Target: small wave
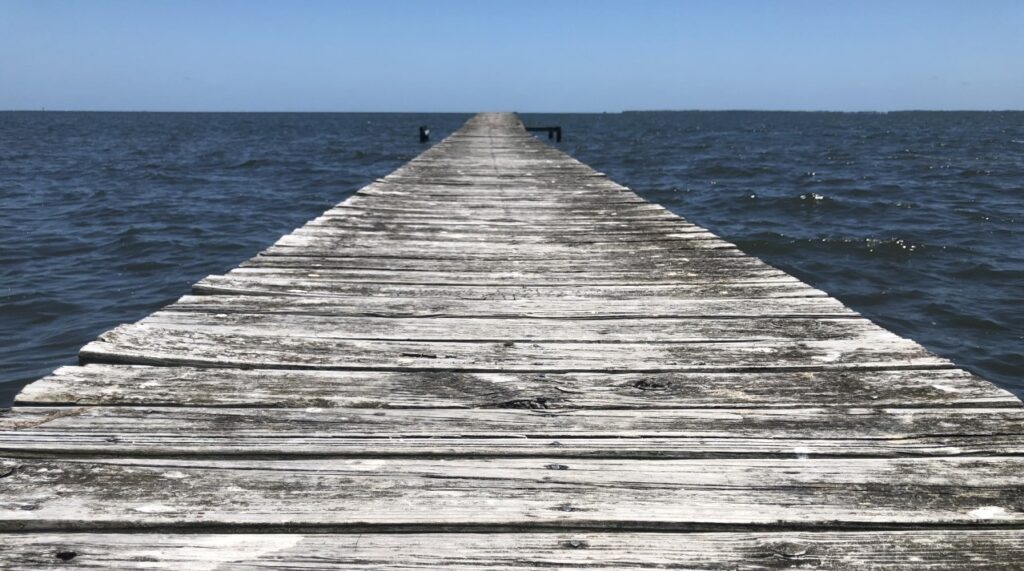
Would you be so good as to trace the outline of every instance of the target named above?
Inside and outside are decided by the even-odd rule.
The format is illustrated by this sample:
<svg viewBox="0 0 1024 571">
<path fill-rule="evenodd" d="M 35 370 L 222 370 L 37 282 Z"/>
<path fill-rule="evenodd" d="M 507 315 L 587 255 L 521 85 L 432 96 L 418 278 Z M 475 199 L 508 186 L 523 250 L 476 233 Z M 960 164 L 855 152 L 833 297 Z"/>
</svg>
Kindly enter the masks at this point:
<svg viewBox="0 0 1024 571">
<path fill-rule="evenodd" d="M 273 166 L 276 161 L 269 159 L 249 159 L 240 163 L 234 164 L 226 168 L 235 169 L 253 169 L 263 167 Z"/>
<path fill-rule="evenodd" d="M 998 268 L 986 263 L 980 263 L 952 272 L 953 276 L 975 280 L 986 281 L 991 280 L 1008 284 L 1024 279 L 1024 271 L 1011 269 Z"/>
<path fill-rule="evenodd" d="M 169 186 L 174 186 L 192 184 L 202 184 L 210 182 L 207 178 L 190 174 L 165 172 L 147 172 L 142 174 L 140 178 L 148 182 L 166 183 Z"/>
<path fill-rule="evenodd" d="M 1004 323 L 979 315 L 956 311 L 950 311 L 951 315 L 948 321 L 960 328 L 970 328 L 988 331 L 1009 331 L 1010 329 Z"/>
<path fill-rule="evenodd" d="M 771 169 L 761 168 L 755 169 L 733 165 L 717 164 L 711 164 L 702 166 L 695 170 L 694 174 L 698 176 L 717 177 L 749 177 L 756 176 L 770 172 L 775 172 Z"/>
<path fill-rule="evenodd" d="M 987 176 L 992 174 L 991 171 L 982 169 L 970 168 L 959 171 L 959 175 L 965 177 L 970 177 Z"/>
<path fill-rule="evenodd" d="M 925 250 L 927 246 L 922 243 L 913 241 L 905 238 L 899 238 L 879 239 L 869 238 L 864 240 L 864 245 L 868 253 L 890 256 L 896 255 L 899 256 L 906 255 Z"/>
<path fill-rule="evenodd" d="M 735 242 L 744 250 L 756 255 L 771 253 L 807 252 L 814 251 L 832 254 L 856 254 L 868 257 L 878 257 L 896 260 L 904 259 L 927 250 L 943 250 L 944 246 L 929 246 L 924 243 L 897 237 L 885 239 L 852 237 L 837 237 L 829 236 L 810 238 L 791 238 L 779 233 L 759 233 Z"/>
<path fill-rule="evenodd" d="M 865 140 L 872 140 L 887 137 L 893 134 L 891 130 L 887 130 L 885 131 L 881 131 L 862 134 L 861 138 Z"/>
<path fill-rule="evenodd" d="M 200 156 L 200 160 L 220 160 L 226 158 L 226 153 L 224 149 L 215 149 L 203 152 Z"/>
<path fill-rule="evenodd" d="M 891 160 L 904 161 L 917 160 L 926 156 L 908 148 L 904 148 L 888 155 L 885 159 Z"/>
<path fill-rule="evenodd" d="M 710 143 L 694 143 L 692 144 L 686 144 L 679 146 L 679 150 L 696 151 L 701 151 L 711 149 L 713 145 Z"/>
<path fill-rule="evenodd" d="M 833 208 L 842 207 L 843 205 L 838 199 L 816 192 L 806 192 L 793 197 L 792 196 L 783 198 L 778 201 L 789 208 L 798 207 L 803 209 L 812 208 L 816 209 L 821 208 Z"/>
<path fill-rule="evenodd" d="M 11 323 L 16 323 L 22 325 L 47 323 L 82 310 L 81 306 L 75 303 L 63 301 L 53 296 L 41 296 L 31 299 L 10 299 L 0 302 L 0 310 Z"/>
<path fill-rule="evenodd" d="M 169 262 L 165 262 L 153 260 L 128 263 L 123 266 L 123 270 L 131 272 L 148 272 L 160 270 L 165 270 L 171 268 L 176 267 L 176 264 Z"/>
<path fill-rule="evenodd" d="M 880 183 L 882 184 L 873 185 L 868 191 L 894 192 L 901 191 L 905 189 L 900 184 L 892 183 Z"/>
<path fill-rule="evenodd" d="M 829 177 L 827 178 L 814 178 L 802 182 L 800 186 L 812 186 L 817 185 L 831 187 L 846 187 L 853 186 L 858 182 L 852 178 L 840 177 Z"/>
</svg>

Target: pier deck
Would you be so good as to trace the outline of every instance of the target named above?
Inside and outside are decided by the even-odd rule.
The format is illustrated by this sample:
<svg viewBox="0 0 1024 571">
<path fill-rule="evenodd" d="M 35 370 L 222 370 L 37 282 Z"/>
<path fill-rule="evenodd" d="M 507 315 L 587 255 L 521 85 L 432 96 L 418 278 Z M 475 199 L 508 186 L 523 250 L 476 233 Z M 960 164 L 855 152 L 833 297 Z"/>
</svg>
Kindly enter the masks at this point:
<svg viewBox="0 0 1024 571">
<path fill-rule="evenodd" d="M 831 297 L 748 255 L 531 136 L 512 114 L 480 114 L 449 138 L 226 274 L 202 279 L 191 294 L 134 324 L 117 327 L 81 350 L 82 366 L 65 367 L 26 388 L 0 426 L 0 568 L 61 566 L 206 568 L 568 567 L 728 569 L 831 568 L 1018 568 L 1024 549 L 1024 419 L 1018 399 L 863 318 Z"/>
</svg>

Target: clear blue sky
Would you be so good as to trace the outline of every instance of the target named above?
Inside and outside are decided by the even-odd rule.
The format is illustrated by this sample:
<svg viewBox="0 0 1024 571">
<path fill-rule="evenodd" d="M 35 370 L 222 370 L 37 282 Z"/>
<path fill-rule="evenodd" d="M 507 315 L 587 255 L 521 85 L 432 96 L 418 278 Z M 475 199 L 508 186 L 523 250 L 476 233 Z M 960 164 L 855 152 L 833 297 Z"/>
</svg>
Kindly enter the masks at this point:
<svg viewBox="0 0 1024 571">
<path fill-rule="evenodd" d="M 0 109 L 375 111 L 614 111 L 626 109 L 820 109 L 849 110 L 938 109 L 1024 109 L 1024 0 L 887 0 L 630 1 L 368 0 L 362 2 L 226 0 L 0 0 Z"/>
</svg>

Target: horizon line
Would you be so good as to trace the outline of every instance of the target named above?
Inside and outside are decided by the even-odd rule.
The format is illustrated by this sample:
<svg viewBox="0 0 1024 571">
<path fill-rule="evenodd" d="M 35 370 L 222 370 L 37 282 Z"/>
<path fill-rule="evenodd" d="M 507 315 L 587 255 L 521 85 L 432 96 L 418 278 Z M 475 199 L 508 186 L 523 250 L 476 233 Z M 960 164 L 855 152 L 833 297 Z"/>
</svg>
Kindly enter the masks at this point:
<svg viewBox="0 0 1024 571">
<path fill-rule="evenodd" d="M 520 114 L 560 114 L 573 115 L 596 114 L 657 113 L 676 113 L 680 112 L 699 113 L 814 113 L 877 114 L 927 112 L 939 112 L 960 113 L 964 112 L 983 113 L 1024 112 L 1024 108 L 988 109 L 953 108 L 947 109 L 914 108 L 879 110 L 799 109 L 741 108 L 703 109 L 698 108 L 662 109 L 630 109 L 610 111 L 440 111 L 395 111 L 373 110 L 366 111 L 310 110 L 160 110 L 134 109 L 51 109 L 41 108 L 0 109 L 0 113 L 154 113 L 181 114 L 191 113 L 202 114 L 387 114 L 475 114 L 485 112 L 510 112 Z"/>
</svg>

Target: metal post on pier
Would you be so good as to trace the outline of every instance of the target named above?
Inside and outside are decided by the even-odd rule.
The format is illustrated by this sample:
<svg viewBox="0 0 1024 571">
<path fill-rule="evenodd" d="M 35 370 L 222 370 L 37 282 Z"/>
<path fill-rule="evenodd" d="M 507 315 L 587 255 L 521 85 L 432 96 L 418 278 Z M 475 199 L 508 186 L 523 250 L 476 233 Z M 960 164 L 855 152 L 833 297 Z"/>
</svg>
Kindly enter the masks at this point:
<svg viewBox="0 0 1024 571">
<path fill-rule="evenodd" d="M 562 128 L 559 126 L 555 126 L 551 127 L 526 127 L 526 130 L 530 132 L 540 132 L 542 131 L 547 132 L 549 140 L 554 138 L 556 142 L 560 143 L 562 140 Z"/>
</svg>

